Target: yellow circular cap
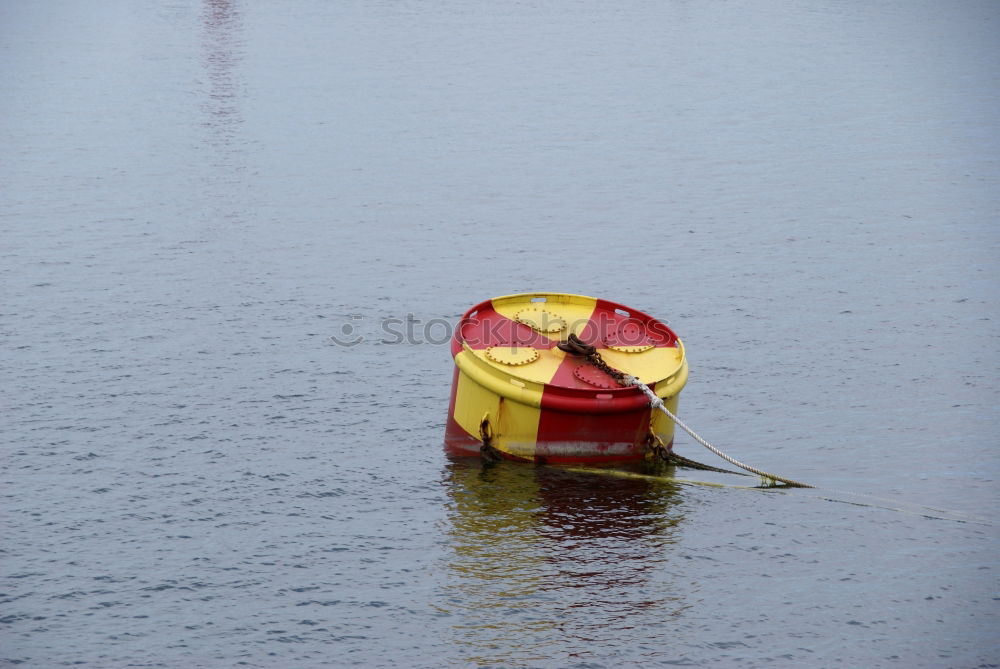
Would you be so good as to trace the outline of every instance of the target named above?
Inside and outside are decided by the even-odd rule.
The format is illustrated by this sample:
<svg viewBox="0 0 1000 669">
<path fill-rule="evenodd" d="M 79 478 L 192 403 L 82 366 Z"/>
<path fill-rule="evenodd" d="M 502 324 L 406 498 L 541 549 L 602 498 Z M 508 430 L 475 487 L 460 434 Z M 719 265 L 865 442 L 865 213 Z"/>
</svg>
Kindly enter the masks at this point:
<svg viewBox="0 0 1000 669">
<path fill-rule="evenodd" d="M 566 327 L 566 321 L 561 317 L 547 310 L 534 307 L 529 307 L 518 312 L 515 316 L 515 320 L 528 326 L 539 332 L 546 333 L 563 331 Z"/>
<path fill-rule="evenodd" d="M 488 359 L 495 362 L 507 365 L 515 366 L 524 365 L 533 362 L 539 358 L 539 353 L 535 348 L 528 346 L 492 346 L 485 349 L 485 354 Z"/>
</svg>

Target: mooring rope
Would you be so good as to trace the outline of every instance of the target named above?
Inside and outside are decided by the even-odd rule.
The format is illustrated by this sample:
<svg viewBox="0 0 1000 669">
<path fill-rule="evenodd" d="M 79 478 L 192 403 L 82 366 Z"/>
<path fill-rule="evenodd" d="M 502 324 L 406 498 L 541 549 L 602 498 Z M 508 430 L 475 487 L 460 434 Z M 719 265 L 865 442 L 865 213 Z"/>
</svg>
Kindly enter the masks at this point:
<svg viewBox="0 0 1000 669">
<path fill-rule="evenodd" d="M 638 387 L 649 399 L 649 407 L 659 410 L 671 419 L 675 424 L 686 432 L 699 443 L 718 456 L 737 467 L 762 477 L 767 480 L 780 482 L 793 487 L 810 488 L 814 486 L 770 473 L 743 463 L 726 454 L 714 446 L 691 429 L 666 407 L 662 399 L 657 396 L 647 385 L 642 383 L 635 377 L 624 374 L 623 385 Z"/>
<path fill-rule="evenodd" d="M 775 490 L 780 489 L 773 486 L 774 482 L 784 483 L 786 487 L 810 488 L 842 495 L 861 497 L 894 505 L 884 506 L 868 503 L 860 503 L 828 497 L 821 497 L 828 501 L 880 508 L 939 519 L 990 525 L 994 525 L 993 521 L 959 512 L 922 505 L 914 505 L 922 511 L 912 511 L 897 507 L 899 501 L 862 493 L 821 488 L 767 472 L 741 462 L 724 453 L 692 430 L 667 408 L 662 400 L 647 386 L 636 378 L 610 366 L 601 357 L 594 346 L 586 344 L 574 334 L 570 334 L 567 340 L 556 344 L 559 349 L 569 354 L 585 358 L 588 362 L 607 374 L 623 386 L 639 388 L 649 399 L 649 406 L 662 412 L 700 444 L 723 459 L 737 467 L 761 477 L 768 486 Z M 701 485 L 717 485 L 723 487 L 744 487 L 637 474 L 613 470 L 569 468 L 574 471 L 666 480 Z M 684 466 L 695 466 L 716 471 L 724 471 L 669 453 L 665 461 Z M 483 435 L 485 452 L 494 448 L 488 443 L 489 435 Z M 657 439 L 661 456 L 665 448 L 661 440 Z M 946 515 L 931 515 L 928 511 L 933 512 Z M 727 472 L 741 475 L 741 472 Z"/>
<path fill-rule="evenodd" d="M 569 354 L 585 357 L 590 363 L 616 380 L 619 384 L 627 387 L 636 386 L 649 398 L 649 406 L 662 412 L 699 443 L 718 456 L 737 467 L 762 477 L 768 483 L 780 482 L 792 487 L 813 488 L 814 486 L 769 473 L 741 462 L 724 453 L 692 430 L 667 408 L 662 399 L 637 378 L 612 367 L 604 361 L 594 346 L 586 344 L 574 334 L 570 334 L 567 340 L 556 345 L 561 350 Z"/>
<path fill-rule="evenodd" d="M 697 434 L 666 408 L 662 399 L 657 396 L 644 384 L 635 377 L 623 374 L 622 383 L 632 386 L 637 386 L 650 400 L 650 406 L 659 409 L 698 442 L 723 459 L 738 467 L 768 480 L 781 482 L 790 487 L 810 488 L 847 496 L 859 497 L 893 505 L 887 506 L 869 502 L 862 503 L 828 497 L 821 497 L 827 501 L 879 508 L 937 519 L 991 525 L 995 524 L 990 520 L 952 510 L 916 504 L 920 511 L 904 509 L 899 506 L 900 501 L 852 491 L 821 488 L 768 473 L 740 462 L 722 452 Z M 670 452 L 670 458 L 678 460 L 677 464 L 684 466 L 706 467 L 716 471 L 727 471 L 706 466 Z M 740 472 L 727 472 L 744 475 Z"/>
<path fill-rule="evenodd" d="M 901 508 L 900 501 L 857 492 L 821 488 L 769 473 L 741 462 L 727 455 L 692 430 L 664 406 L 664 401 L 638 379 L 607 365 L 593 346 L 589 346 L 571 334 L 568 341 L 557 344 L 558 348 L 573 355 L 581 356 L 616 380 L 622 386 L 637 386 L 649 399 L 649 406 L 661 411 L 699 443 L 726 461 L 746 471 L 761 477 L 771 490 L 782 490 L 774 482 L 784 483 L 786 487 L 808 488 L 841 495 L 865 498 L 887 504 L 862 503 L 822 496 L 823 500 L 865 507 L 878 508 L 935 519 L 994 526 L 994 521 L 956 511 L 911 503 L 917 510 Z M 665 476 L 650 475 L 611 469 L 557 466 L 562 470 L 573 472 L 666 481 L 678 484 L 747 489 L 761 489 L 754 487 L 696 481 Z M 481 452 L 486 461 L 495 464 L 501 459 L 500 451 L 493 443 L 493 435 L 488 414 L 483 416 L 480 426 Z M 741 475 L 747 475 L 740 472 L 725 470 L 698 463 L 671 452 L 664 456 L 665 444 L 652 432 L 650 436 L 659 443 L 654 449 L 667 463 Z"/>
<path fill-rule="evenodd" d="M 824 501 L 847 504 L 861 507 L 881 509 L 925 518 L 963 523 L 978 524 L 992 527 L 996 524 L 990 520 L 950 510 L 894 500 L 855 492 L 828 490 L 821 488 L 812 488 L 817 490 L 836 493 L 841 495 L 862 497 L 883 503 L 849 501 L 823 495 L 816 498 Z M 781 492 L 783 487 L 766 488 L 709 482 L 658 475 L 653 475 L 621 470 L 592 467 L 574 467 L 558 466 L 560 470 L 575 473 L 657 481 L 680 485 L 713 487 L 768 492 Z M 906 508 L 900 504 L 909 504 L 914 508 Z"/>
<path fill-rule="evenodd" d="M 751 476 L 751 474 L 743 471 L 737 471 L 709 465 L 690 459 L 670 451 L 666 457 L 668 464 L 704 471 L 709 471 L 729 474 L 741 476 Z M 657 436 L 657 440 L 662 441 Z"/>
</svg>

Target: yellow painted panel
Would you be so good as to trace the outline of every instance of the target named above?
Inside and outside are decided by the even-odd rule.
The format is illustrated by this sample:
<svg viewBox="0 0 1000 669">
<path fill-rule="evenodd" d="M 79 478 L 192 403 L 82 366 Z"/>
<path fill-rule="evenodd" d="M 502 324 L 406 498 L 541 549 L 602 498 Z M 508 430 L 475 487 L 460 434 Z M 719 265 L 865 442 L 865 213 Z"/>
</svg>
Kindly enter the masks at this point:
<svg viewBox="0 0 1000 669">
<path fill-rule="evenodd" d="M 538 336 L 557 342 L 566 339 L 570 333 L 579 335 L 586 326 L 594 312 L 596 299 L 584 296 L 551 294 L 528 294 L 521 296 L 511 296 L 493 299 L 492 306 L 496 312 L 512 320 L 516 320 L 516 316 L 519 311 L 533 307 L 543 309 L 564 320 L 568 326 L 562 331 L 545 333 L 537 332 Z M 484 351 L 472 351 L 475 355 L 494 367 L 515 377 L 542 384 L 549 383 L 565 357 L 565 353 L 553 347 L 548 350 L 540 350 L 539 358 L 534 362 L 514 367 L 495 362 L 487 358 Z M 531 297 L 546 296 L 546 302 L 531 302 Z"/>
<path fill-rule="evenodd" d="M 507 400 L 501 404 L 499 411 L 498 435 L 493 444 L 497 449 L 522 458 L 531 459 L 535 456 L 538 426 L 540 421 L 541 409 Z"/>
<path fill-rule="evenodd" d="M 474 355 L 496 368 L 514 377 L 543 384 L 549 383 L 566 355 L 563 351 L 556 349 L 538 350 L 539 358 L 533 362 L 522 365 L 507 365 L 490 360 L 486 355 L 486 350 L 470 350 Z"/>
<path fill-rule="evenodd" d="M 466 343 L 464 350 L 455 355 L 455 362 L 461 372 L 468 376 L 478 384 L 498 395 L 531 406 L 540 407 L 544 385 L 526 380 L 513 378 L 508 369 L 502 369 L 485 361 L 471 350 Z"/>
<path fill-rule="evenodd" d="M 496 417 L 499 405 L 499 396 L 478 384 L 463 372 L 459 372 L 455 403 L 454 417 L 458 425 L 473 436 L 479 437 L 480 431 L 480 424 L 484 414 L 489 413 L 491 417 Z"/>
<path fill-rule="evenodd" d="M 678 370 L 682 363 L 682 353 L 678 348 L 664 347 L 657 347 L 642 352 L 628 353 L 607 349 L 599 349 L 600 355 L 607 364 L 630 375 L 635 376 L 645 383 L 650 383 L 666 378 Z"/>
<path fill-rule="evenodd" d="M 584 296 L 568 295 L 538 294 L 536 295 L 528 294 L 527 295 L 493 299 L 492 306 L 496 312 L 512 320 L 516 320 L 516 314 L 523 309 L 534 307 L 543 309 L 563 319 L 568 327 L 563 331 L 538 334 L 554 341 L 562 341 L 571 333 L 579 335 L 586 326 L 593 314 L 596 304 L 596 299 Z M 547 302 L 532 302 L 530 298 L 545 296 Z"/>
<path fill-rule="evenodd" d="M 674 438 L 675 430 L 675 425 L 673 421 L 661 411 L 657 410 L 652 412 L 651 431 L 662 439 L 665 444 L 670 442 Z M 665 407 L 675 415 L 677 414 L 679 399 L 679 395 L 675 395 L 669 398 L 665 398 L 664 403 Z"/>
<path fill-rule="evenodd" d="M 502 398 L 494 392 L 480 385 L 468 375 L 460 371 L 457 384 L 454 417 L 460 427 L 476 437 L 480 436 L 480 424 L 484 416 L 488 414 L 493 433 L 493 446 L 499 450 L 521 457 L 530 459 L 534 457 L 540 413 L 540 408 L 520 403 L 508 398 Z M 462 351 L 459 356 L 468 355 L 469 351 Z"/>
</svg>

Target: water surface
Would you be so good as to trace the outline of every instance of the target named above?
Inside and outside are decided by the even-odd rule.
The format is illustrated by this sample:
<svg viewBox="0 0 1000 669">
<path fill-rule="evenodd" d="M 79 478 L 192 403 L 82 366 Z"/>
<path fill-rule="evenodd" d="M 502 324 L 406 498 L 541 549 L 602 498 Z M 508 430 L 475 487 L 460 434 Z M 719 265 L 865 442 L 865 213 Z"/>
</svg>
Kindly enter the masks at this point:
<svg viewBox="0 0 1000 669">
<path fill-rule="evenodd" d="M 461 3 L 187 0 L 149 3 L 1 3 L 0 286 L 3 520 L 1 662 L 29 666 L 395 666 L 598 667 L 643 666 L 984 667 L 997 665 L 997 298 L 1000 11 L 992 2 L 777 2 Z M 441 334 L 469 306 L 494 295 L 536 290 L 577 292 L 622 302 L 667 320 L 686 342 L 692 370 L 680 412 L 694 428 L 741 460 L 823 487 L 817 491 L 762 491 L 446 459 L 441 446 L 452 364 Z M 927 518 L 916 505 L 944 508 L 987 523 Z M 392 343 L 382 326 L 408 322 L 407 343 Z M 744 485 L 742 478 L 679 472 L 683 478 Z M 677 451 L 703 461 L 712 457 L 683 437 Z M 884 502 L 829 491 L 846 490 L 893 500 Z"/>
</svg>

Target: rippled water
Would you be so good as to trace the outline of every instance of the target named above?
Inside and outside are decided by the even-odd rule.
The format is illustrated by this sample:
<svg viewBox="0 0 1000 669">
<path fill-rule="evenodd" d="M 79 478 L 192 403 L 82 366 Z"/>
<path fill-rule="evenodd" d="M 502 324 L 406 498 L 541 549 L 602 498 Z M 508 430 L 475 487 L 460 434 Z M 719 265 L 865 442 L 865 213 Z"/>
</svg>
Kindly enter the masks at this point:
<svg viewBox="0 0 1000 669">
<path fill-rule="evenodd" d="M 3 418 L 0 663 L 30 666 L 482 666 L 594 667 L 643 666 L 998 667 L 997 401 L 1000 95 L 995 2 L 454 3 L 195 0 L 148 3 L 0 3 L 2 154 L 0 161 L 0 370 Z M 818 490 L 777 491 L 696 485 L 694 480 L 745 486 L 748 479 L 678 470 L 679 481 L 446 459 L 441 446 L 452 364 L 442 338 L 463 310 L 490 296 L 532 290 L 579 292 L 622 302 L 667 320 L 686 342 L 692 371 L 680 408 L 688 423 L 740 459 L 823 487 Z M 702 461 L 712 457 L 682 437 L 676 450 Z"/>
</svg>

